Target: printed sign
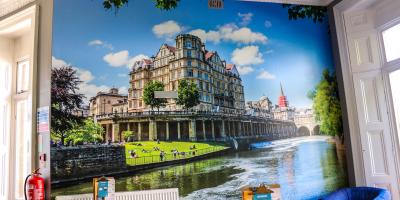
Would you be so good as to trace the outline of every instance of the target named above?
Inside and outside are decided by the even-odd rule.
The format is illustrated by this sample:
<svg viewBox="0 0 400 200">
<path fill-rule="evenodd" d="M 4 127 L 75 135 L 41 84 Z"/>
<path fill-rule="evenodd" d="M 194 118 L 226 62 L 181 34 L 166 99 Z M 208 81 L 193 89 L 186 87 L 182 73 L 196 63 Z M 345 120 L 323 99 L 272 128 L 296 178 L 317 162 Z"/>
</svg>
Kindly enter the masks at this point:
<svg viewBox="0 0 400 200">
<path fill-rule="evenodd" d="M 44 106 L 37 109 L 37 132 L 40 133 L 49 132 L 49 108 L 48 106 Z"/>
<path fill-rule="evenodd" d="M 224 5 L 224 1 L 222 0 L 208 0 L 208 7 L 211 8 L 218 9 L 222 9 Z"/>
</svg>

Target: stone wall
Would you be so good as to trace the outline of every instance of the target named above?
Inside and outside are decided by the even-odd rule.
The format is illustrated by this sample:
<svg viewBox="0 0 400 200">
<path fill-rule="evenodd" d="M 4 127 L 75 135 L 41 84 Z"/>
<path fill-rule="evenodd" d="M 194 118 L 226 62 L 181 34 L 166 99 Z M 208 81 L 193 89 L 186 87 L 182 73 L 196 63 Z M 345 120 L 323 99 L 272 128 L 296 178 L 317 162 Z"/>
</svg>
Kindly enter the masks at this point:
<svg viewBox="0 0 400 200">
<path fill-rule="evenodd" d="M 87 177 L 99 176 L 108 174 L 112 174 L 126 169 L 125 147 L 118 145 L 84 145 L 86 146 L 72 147 L 51 148 L 51 173 L 52 183 L 81 179 Z"/>
</svg>

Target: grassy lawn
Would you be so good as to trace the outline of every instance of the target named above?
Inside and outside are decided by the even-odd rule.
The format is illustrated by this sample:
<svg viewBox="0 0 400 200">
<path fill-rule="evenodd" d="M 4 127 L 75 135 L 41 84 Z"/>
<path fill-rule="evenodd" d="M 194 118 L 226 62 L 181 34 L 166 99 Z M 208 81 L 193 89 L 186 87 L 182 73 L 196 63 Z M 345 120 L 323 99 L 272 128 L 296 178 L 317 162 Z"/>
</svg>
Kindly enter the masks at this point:
<svg viewBox="0 0 400 200">
<path fill-rule="evenodd" d="M 144 141 L 140 142 L 133 142 L 125 144 L 126 156 L 126 160 L 128 165 L 137 165 L 146 164 L 165 161 L 181 159 L 202 155 L 213 152 L 218 151 L 229 148 L 222 143 L 210 142 L 205 143 L 201 142 L 181 142 L 177 141 L 171 142 L 160 141 L 159 145 L 156 141 Z M 136 158 L 132 158 L 130 151 L 134 151 L 137 156 Z M 161 161 L 160 156 L 161 151 L 165 151 L 165 155 Z M 173 150 L 177 150 L 180 154 L 173 155 Z M 195 149 L 191 148 L 195 145 Z"/>
</svg>

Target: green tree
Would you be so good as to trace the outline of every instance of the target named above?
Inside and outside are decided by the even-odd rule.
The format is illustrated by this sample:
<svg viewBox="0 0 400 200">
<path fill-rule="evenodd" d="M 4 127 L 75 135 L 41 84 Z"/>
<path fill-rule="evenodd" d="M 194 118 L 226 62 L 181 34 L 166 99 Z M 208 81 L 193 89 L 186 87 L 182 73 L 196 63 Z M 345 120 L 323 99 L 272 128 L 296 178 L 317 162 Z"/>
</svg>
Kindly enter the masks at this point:
<svg viewBox="0 0 400 200">
<path fill-rule="evenodd" d="M 149 81 L 144 88 L 143 93 L 143 100 L 145 104 L 150 106 L 152 111 L 153 111 L 153 108 L 157 108 L 159 111 L 159 108 L 165 106 L 166 102 L 167 102 L 166 99 L 163 99 L 155 98 L 154 93 L 156 91 L 164 91 L 164 84 L 158 81 Z"/>
<path fill-rule="evenodd" d="M 199 104 L 200 103 L 199 100 L 200 95 L 197 87 L 195 83 L 187 81 L 188 80 L 181 80 L 180 82 L 179 80 L 178 91 L 178 98 L 176 102 L 179 105 L 183 106 L 184 109 L 187 110 Z"/>
<path fill-rule="evenodd" d="M 96 123 L 91 119 L 87 119 L 85 120 L 84 120 L 83 124 L 74 124 L 73 128 L 68 131 L 68 136 L 66 139 L 67 143 L 71 141 L 74 145 L 80 145 L 86 142 L 89 143 L 100 142 L 104 139 L 102 137 L 104 133 L 104 129 L 103 128 L 100 124 Z"/>
<path fill-rule="evenodd" d="M 313 108 L 316 116 L 316 120 L 321 123 L 320 131 L 324 134 L 333 136 L 335 135 L 342 136 L 343 129 L 340 102 L 338 90 L 337 81 L 335 73 L 331 73 L 326 69 L 322 72 L 322 77 L 320 81 L 313 91 L 310 91 L 308 95 L 313 101 Z"/>
<path fill-rule="evenodd" d="M 135 134 L 131 131 L 124 131 L 123 130 L 122 135 L 125 141 L 130 142 L 132 141 Z"/>
<path fill-rule="evenodd" d="M 81 82 L 78 77 L 75 70 L 70 66 L 64 66 L 60 68 L 53 68 L 51 74 L 51 130 L 52 138 L 59 138 L 64 145 L 64 140 L 67 136 L 68 130 L 72 128 L 74 124 L 83 122 L 83 118 L 77 116 L 72 114 L 74 110 L 80 108 L 83 102 L 84 95 L 78 93 L 78 86 Z"/>
<path fill-rule="evenodd" d="M 324 19 L 326 15 L 327 9 L 326 7 L 318 6 L 302 5 L 282 4 L 283 8 L 287 8 L 288 10 L 288 14 L 289 20 L 306 19 L 304 18 L 311 19 L 312 19 L 314 23 L 320 22 L 321 23 Z"/>
<path fill-rule="evenodd" d="M 155 7 L 156 7 L 162 10 L 169 10 L 177 7 L 178 4 L 180 0 L 153 0 L 155 3 Z M 114 9 L 117 10 L 125 5 L 127 5 L 129 1 L 130 0 L 103 0 L 103 7 L 108 10 L 110 9 Z"/>
</svg>

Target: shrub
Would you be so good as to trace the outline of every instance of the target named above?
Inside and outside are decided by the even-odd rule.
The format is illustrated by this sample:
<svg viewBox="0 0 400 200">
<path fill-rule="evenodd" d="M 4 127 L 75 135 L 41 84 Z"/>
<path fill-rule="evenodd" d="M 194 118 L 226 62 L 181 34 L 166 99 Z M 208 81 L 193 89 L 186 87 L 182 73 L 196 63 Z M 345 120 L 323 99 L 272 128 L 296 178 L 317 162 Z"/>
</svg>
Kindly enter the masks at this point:
<svg viewBox="0 0 400 200">
<path fill-rule="evenodd" d="M 125 141 L 129 142 L 133 141 L 134 133 L 131 131 L 123 131 L 122 134 Z"/>
</svg>

